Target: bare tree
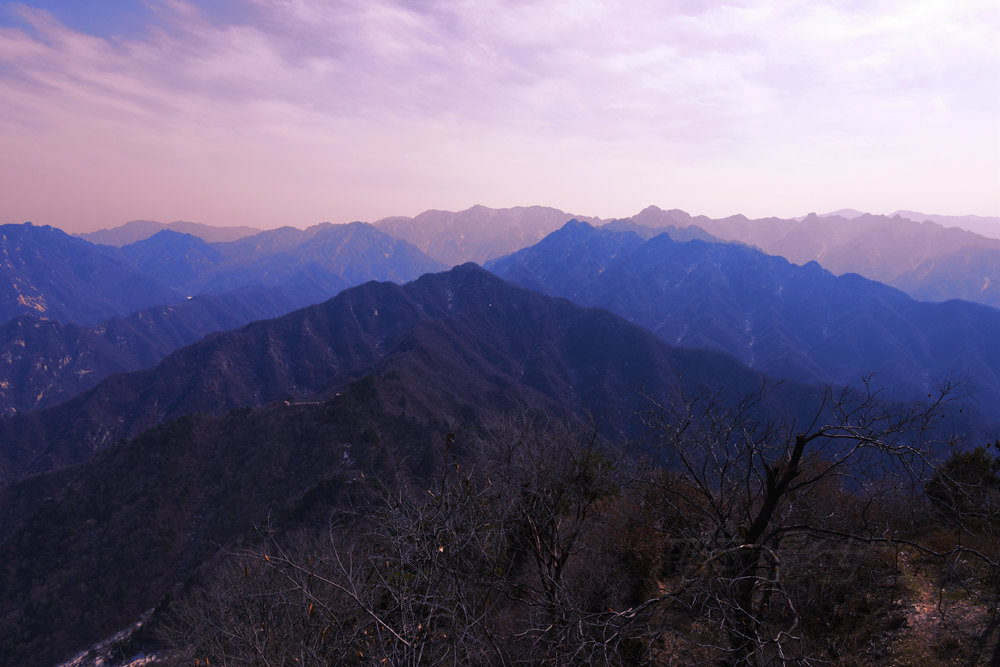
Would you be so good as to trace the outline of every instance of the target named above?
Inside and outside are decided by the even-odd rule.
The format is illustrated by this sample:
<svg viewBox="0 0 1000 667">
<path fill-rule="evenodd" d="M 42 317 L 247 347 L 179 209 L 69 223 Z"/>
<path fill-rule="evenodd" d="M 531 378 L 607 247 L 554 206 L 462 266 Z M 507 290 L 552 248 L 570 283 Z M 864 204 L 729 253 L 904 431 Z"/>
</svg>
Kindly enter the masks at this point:
<svg viewBox="0 0 1000 667">
<path fill-rule="evenodd" d="M 894 604 L 903 547 L 958 569 L 970 557 L 980 564 L 981 587 L 992 585 L 1000 572 L 989 541 L 934 543 L 900 520 L 895 508 L 915 505 L 931 473 L 932 425 L 954 389 L 945 385 L 926 405 L 887 403 L 874 390 L 827 392 L 807 423 L 768 419 L 765 391 L 732 405 L 705 391 L 652 402 L 646 419 L 657 439 L 653 466 L 638 463 L 588 430 L 526 414 L 503 420 L 467 442 L 446 436 L 439 473 L 424 481 L 360 479 L 369 500 L 336 513 L 324 537 L 298 543 L 268 530 L 260 547 L 238 553 L 223 577 L 186 601 L 183 612 L 198 620 L 175 626 L 176 643 L 197 648 L 192 654 L 234 664 L 481 664 L 626 665 L 721 662 L 736 665 L 847 663 L 871 652 L 880 617 L 888 624 L 902 619 Z M 979 499 L 978 516 L 995 501 L 994 487 L 949 486 L 961 475 L 946 466 L 937 468 L 932 499 Z M 996 625 L 983 630 L 978 655 L 986 654 Z"/>
<path fill-rule="evenodd" d="M 293 653 L 300 663 L 424 665 L 445 664 L 615 664 L 637 616 L 626 617 L 608 608 L 628 608 L 618 561 L 620 544 L 604 545 L 609 524 L 600 517 L 621 491 L 620 453 L 613 455 L 592 429 L 581 429 L 529 415 L 518 415 L 490 427 L 473 445 L 480 454 L 462 462 L 445 451 L 443 470 L 428 483 L 419 485 L 365 478 L 371 502 L 337 512 L 326 538 L 289 546 L 289 537 L 265 530 L 262 546 L 235 554 L 222 575 L 183 604 L 184 622 L 175 625 L 173 643 L 197 648 L 188 654 L 236 663 L 269 664 Z M 278 610 L 296 622 L 276 622 Z"/>
<path fill-rule="evenodd" d="M 679 576 L 667 597 L 684 605 L 727 639 L 724 643 L 712 638 L 712 632 L 689 633 L 692 642 L 716 647 L 730 664 L 747 665 L 804 661 L 807 657 L 802 615 L 788 582 L 796 567 L 823 561 L 802 556 L 821 552 L 828 543 L 853 545 L 888 544 L 898 537 L 879 510 L 879 500 L 902 480 L 919 478 L 928 466 L 930 428 L 954 389 L 945 385 L 927 404 L 907 405 L 886 402 L 866 382 L 863 390 L 826 391 L 810 423 L 800 425 L 791 420 L 769 421 L 760 417 L 764 391 L 731 407 L 705 391 L 692 396 L 679 392 L 667 402 L 652 401 L 647 423 L 657 432 L 665 469 L 647 479 L 662 494 L 662 528 L 682 554 L 673 558 Z M 877 554 L 868 554 L 867 568 L 877 564 Z M 827 646 L 830 656 L 836 655 L 836 647 Z"/>
<path fill-rule="evenodd" d="M 508 620 L 505 634 L 509 643 L 517 647 L 517 660 L 529 664 L 613 664 L 622 661 L 621 647 L 633 637 L 636 617 L 626 618 L 613 611 L 635 602 L 628 597 L 628 572 L 620 566 L 623 544 L 608 544 L 618 527 L 609 525 L 617 519 L 610 511 L 625 490 L 627 461 L 622 448 L 613 449 L 599 438 L 597 427 L 574 427 L 524 413 L 495 424 L 478 443 L 485 475 L 498 492 L 514 558 L 514 571 L 500 584 L 508 603 L 505 610 Z"/>
</svg>

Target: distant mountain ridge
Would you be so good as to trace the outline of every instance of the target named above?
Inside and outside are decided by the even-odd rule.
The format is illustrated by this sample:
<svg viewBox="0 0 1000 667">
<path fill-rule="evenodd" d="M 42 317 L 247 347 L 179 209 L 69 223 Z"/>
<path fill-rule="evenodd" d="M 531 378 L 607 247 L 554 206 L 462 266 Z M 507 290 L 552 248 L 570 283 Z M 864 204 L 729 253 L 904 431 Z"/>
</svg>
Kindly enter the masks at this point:
<svg viewBox="0 0 1000 667">
<path fill-rule="evenodd" d="M 0 225 L 0 323 L 25 314 L 84 324 L 95 324 L 114 316 L 122 316 L 146 307 L 181 300 L 181 295 L 173 289 L 140 271 L 108 256 L 87 241 L 73 237 L 56 228 L 25 223 L 21 225 Z"/>
<path fill-rule="evenodd" d="M 370 224 L 356 222 L 340 225 L 325 223 L 302 230 L 290 227 L 270 230 L 224 243 L 208 243 L 192 235 L 164 230 L 147 239 L 118 248 L 104 246 L 105 252 L 187 294 L 219 293 L 254 285 L 291 287 L 311 294 L 315 302 L 322 301 L 344 288 L 372 279 L 402 282 L 444 267 L 407 242 L 389 236 Z"/>
<path fill-rule="evenodd" d="M 772 255 L 779 255 L 799 264 L 815 261 L 836 274 L 855 273 L 905 290 L 916 298 L 942 300 L 959 297 L 1000 308 L 1000 292 L 990 262 L 1000 257 L 1000 239 L 987 237 L 956 227 L 946 227 L 930 220 L 918 222 L 895 215 L 891 217 L 869 214 L 851 210 L 821 216 L 812 214 L 800 219 L 765 218 L 752 220 L 742 215 L 713 220 L 703 216 L 693 217 L 681 210 L 666 211 L 651 205 L 631 219 L 652 228 L 694 225 L 722 240 L 753 245 Z M 946 221 L 949 216 L 932 216 Z"/>
<path fill-rule="evenodd" d="M 373 224 L 394 237 L 409 241 L 431 257 L 448 267 L 471 261 L 480 264 L 536 242 L 571 219 L 576 218 L 597 224 L 601 222 L 600 218 L 575 216 L 551 207 L 536 206 L 493 209 L 478 205 L 459 212 L 428 210 L 412 218 L 399 216 L 381 219 Z"/>
<path fill-rule="evenodd" d="M 979 388 L 978 405 L 987 414 L 1000 414 L 1000 311 L 960 300 L 941 304 L 918 302 L 894 288 L 851 274 L 836 277 L 813 261 L 801 266 L 745 246 L 700 241 L 678 242 L 664 234 L 643 242 L 634 232 L 616 232 L 573 221 L 538 244 L 486 265 L 503 278 L 590 306 L 605 307 L 646 328 L 670 344 L 722 350 L 769 375 L 816 383 L 857 384 L 865 374 L 874 373 L 876 382 L 897 396 L 920 397 L 935 382 L 966 375 Z"/>
<path fill-rule="evenodd" d="M 168 230 L 196 236 L 208 242 L 223 242 L 230 241 L 262 232 L 258 228 L 243 226 L 222 227 L 184 221 L 166 223 L 144 220 L 132 220 L 118 227 L 83 233 L 76 235 L 96 244 L 120 247 L 146 239 L 163 230 Z"/>
<path fill-rule="evenodd" d="M 840 217 L 846 219 L 853 219 L 867 214 L 865 212 L 849 208 L 844 208 L 829 213 L 819 214 L 819 217 Z M 800 221 L 809 216 L 803 216 L 795 218 L 795 219 Z"/>
<path fill-rule="evenodd" d="M 945 227 L 955 227 L 991 238 L 1000 238 L 1000 217 L 969 215 L 950 215 L 930 214 L 901 209 L 884 215 L 890 218 L 900 217 L 918 223 L 929 221 Z M 845 208 L 827 213 L 817 214 L 821 218 L 834 217 L 839 217 L 847 219 L 854 219 L 871 213 L 849 208 Z M 800 221 L 809 216 L 801 216 L 794 219 Z"/>
<path fill-rule="evenodd" d="M 892 283 L 919 299 L 931 301 L 943 301 L 956 298 L 984 303 L 1000 309 L 1000 249 L 971 247 L 961 248 L 945 255 L 927 260 L 920 265 L 898 276 Z"/>
<path fill-rule="evenodd" d="M 919 222 L 930 221 L 946 227 L 958 227 L 991 238 L 1000 238 L 1000 217 L 969 215 L 949 215 L 927 214 L 914 211 L 900 210 L 890 213 L 890 217 L 898 216 Z"/>
<path fill-rule="evenodd" d="M 741 215 L 715 219 L 651 206 L 630 218 L 637 224 L 654 229 L 669 226 L 678 231 L 688 229 L 689 239 L 695 226 L 714 238 L 749 244 L 801 264 L 814 259 L 836 274 L 852 272 L 904 289 L 917 298 L 939 300 L 961 298 L 1000 307 L 1000 289 L 990 263 L 1000 258 L 994 251 L 1000 249 L 1000 217 L 934 215 L 902 209 L 885 217 L 847 208 L 819 215 L 811 214 L 795 219 L 767 218 L 752 220 Z M 440 263 L 442 268 L 472 261 L 482 264 L 532 244 L 574 217 L 597 225 L 609 222 L 595 217 L 572 215 L 555 208 L 539 206 L 493 209 L 478 205 L 459 212 L 428 210 L 414 217 L 394 216 L 373 223 L 391 236 L 409 242 Z M 253 228 L 218 228 L 192 223 L 156 223 L 135 220 L 120 228 L 81 235 L 96 242 L 120 246 L 148 237 L 163 229 L 189 233 L 208 241 L 250 237 Z M 303 240 L 302 230 L 287 227 L 262 236 L 256 241 L 258 250 L 269 244 L 273 252 L 291 239 Z"/>
</svg>

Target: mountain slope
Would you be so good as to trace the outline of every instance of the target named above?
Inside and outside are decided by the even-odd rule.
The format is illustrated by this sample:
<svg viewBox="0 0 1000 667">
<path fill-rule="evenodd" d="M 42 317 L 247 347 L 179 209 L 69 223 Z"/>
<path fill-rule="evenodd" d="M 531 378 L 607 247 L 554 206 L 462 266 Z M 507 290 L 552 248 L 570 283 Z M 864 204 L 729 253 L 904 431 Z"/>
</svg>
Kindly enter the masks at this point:
<svg viewBox="0 0 1000 667">
<path fill-rule="evenodd" d="M 836 274 L 855 272 L 874 280 L 894 285 L 899 276 L 931 259 L 945 255 L 967 247 L 1000 249 L 1000 241 L 983 237 L 955 227 L 944 227 L 932 222 L 917 223 L 910 220 L 865 214 L 851 220 L 837 217 L 823 218 L 809 216 L 778 240 L 763 247 L 768 252 L 781 255 L 798 264 L 814 259 Z"/>
<path fill-rule="evenodd" d="M 47 320 L 31 315 L 17 317 L 0 328 L 0 417 L 52 406 L 94 386 L 101 380 L 115 373 L 139 370 L 154 365 L 173 350 L 196 341 L 210 333 L 242 326 L 252 321 L 277 316 L 308 304 L 306 296 L 288 289 L 255 287 L 217 295 L 202 295 L 170 305 L 149 308 L 122 318 L 113 318 L 95 326 L 87 327 Z"/>
<path fill-rule="evenodd" d="M 900 275 L 893 281 L 896 286 L 921 300 L 932 301 L 942 301 L 955 298 L 987 304 L 1000 309 L 1000 249 L 988 248 L 964 247 L 954 252 L 927 260 L 919 266 Z"/>
<path fill-rule="evenodd" d="M 276 230 L 229 244 L 209 244 L 195 236 L 164 230 L 145 240 L 119 248 L 94 246 L 54 230 L 40 232 L 68 245 L 70 252 L 49 253 L 43 258 L 53 266 L 39 273 L 59 276 L 88 253 L 98 263 L 119 268 L 122 282 L 142 287 L 152 282 L 150 275 L 189 294 L 211 293 L 181 300 L 177 292 L 168 292 L 170 306 L 159 306 L 90 328 L 44 320 L 30 314 L 0 330 L 0 415 L 49 406 L 83 391 L 110 374 L 149 367 L 179 346 L 192 343 L 208 333 L 243 325 L 255 319 L 270 318 L 327 298 L 346 287 L 374 279 L 402 282 L 441 267 L 409 244 L 387 236 L 370 225 L 357 223 L 349 225 L 319 225 L 308 230 Z M 73 298 L 77 313 L 89 304 L 115 298 L 115 290 L 104 293 L 84 293 Z M 36 244 L 51 250 L 52 240 Z M 163 294 L 164 289 L 150 292 L 150 297 Z M 81 287 L 69 279 L 63 281 L 73 287 Z"/>
<path fill-rule="evenodd" d="M 506 279 L 528 288 L 554 296 L 571 296 L 575 294 L 579 286 L 590 282 L 594 276 L 600 275 L 618 257 L 632 252 L 643 243 L 643 238 L 630 228 L 619 231 L 620 225 L 605 225 L 598 233 L 594 233 L 594 228 L 586 222 L 571 220 L 563 225 L 558 232 L 550 234 L 533 246 L 533 252 L 519 252 L 486 264 L 488 268 Z"/>
<path fill-rule="evenodd" d="M 168 230 L 163 230 L 150 237 L 118 248 L 105 247 L 110 254 L 121 261 L 175 288 L 183 288 L 204 273 L 211 270 L 224 261 L 224 257 L 220 251 L 202 239 L 192 235 Z"/>
<path fill-rule="evenodd" d="M 280 405 L 222 416 L 198 415 L 167 424 L 102 453 L 86 465 L 28 479 L 0 490 L 0 556 L 9 567 L 0 572 L 0 647 L 6 664 L 49 666 L 68 659 L 78 651 L 126 627 L 164 601 L 211 558 L 250 536 L 252 524 L 324 522 L 326 504 L 351 491 L 351 480 L 374 469 L 390 477 L 395 461 L 426 457 L 430 442 L 443 440 L 442 427 L 384 413 L 359 388 L 328 404 L 290 408 Z"/>
<path fill-rule="evenodd" d="M 316 306 L 209 338 L 173 354 L 152 370 L 112 377 L 81 398 L 43 412 L 41 418 L 0 420 L 0 438 L 6 459 L 18 463 L 15 448 L 42 442 L 48 449 L 19 469 L 39 471 L 0 487 L 0 591 L 0 651 L 15 664 L 48 665 L 124 628 L 150 609 L 159 609 L 217 555 L 240 548 L 255 526 L 284 531 L 326 524 L 330 506 L 364 492 L 361 473 L 376 472 L 383 480 L 440 469 L 450 447 L 460 454 L 477 427 L 512 411 L 532 409 L 571 419 L 587 411 L 608 437 L 648 434 L 636 414 L 649 407 L 643 394 L 663 398 L 680 383 L 707 389 L 723 403 L 760 389 L 762 376 L 721 353 L 675 349 L 606 310 L 585 308 L 510 285 L 478 267 L 467 265 L 406 284 L 367 283 Z M 776 388 L 762 405 L 763 416 L 795 417 L 815 410 L 820 392 L 790 382 Z M 102 429 L 94 451 L 76 448 L 91 428 Z M 611 242 L 591 245 L 606 252 Z M 618 236 L 634 244 L 630 232 Z"/>
<path fill-rule="evenodd" d="M 474 388 L 479 382 L 512 390 L 524 386 L 569 410 L 590 409 L 618 427 L 631 420 L 631 410 L 642 404 L 636 393 L 643 385 L 653 391 L 676 381 L 676 374 L 741 392 L 757 389 L 762 378 L 723 355 L 673 350 L 641 330 L 606 312 L 584 310 L 572 304 L 511 286 L 478 267 L 467 265 L 443 274 L 432 274 L 404 286 L 372 282 L 346 291 L 331 300 L 276 319 L 253 323 L 235 331 L 216 334 L 168 356 L 156 368 L 109 377 L 91 390 L 53 408 L 0 421 L 0 479 L 9 480 L 28 472 L 52 469 L 79 462 L 124 437 L 135 436 L 165 419 L 193 412 L 217 413 L 283 399 L 300 400 L 324 394 L 365 373 L 388 355 L 404 355 L 417 348 L 446 358 L 457 355 L 470 370 L 466 378 L 451 378 L 436 391 L 465 393 L 463 382 Z M 435 376 L 437 366 L 454 364 L 430 360 L 423 363 L 428 377 Z M 475 401 L 466 406 L 475 413 Z"/>
<path fill-rule="evenodd" d="M 996 415 L 1000 407 L 1000 311 L 970 303 L 931 304 L 918 302 L 897 290 L 852 274 L 836 277 L 813 262 L 800 266 L 745 246 L 694 241 L 681 244 L 662 234 L 628 251 L 632 243 L 619 233 L 574 223 L 553 234 L 554 238 L 489 265 L 498 275 L 568 297 L 584 305 L 605 307 L 648 329 L 670 344 L 721 350 L 770 375 L 820 383 L 851 384 L 872 373 L 877 383 L 899 396 L 914 397 L 926 394 L 930 385 L 947 377 L 969 377 L 981 409 Z M 568 257 L 588 271 L 576 271 L 564 265 Z M 622 250 L 612 258 L 608 249 L 616 239 Z M 601 247 L 603 253 L 595 257 L 592 248 Z M 577 282 L 566 282 L 566 276 L 578 276 Z"/>
<path fill-rule="evenodd" d="M 81 324 L 94 324 L 117 315 L 126 315 L 142 308 L 181 300 L 181 295 L 152 278 L 105 255 L 96 246 L 48 226 L 39 227 L 27 223 L 23 225 L 0 225 L 0 323 L 28 313 L 65 322 Z"/>
</svg>

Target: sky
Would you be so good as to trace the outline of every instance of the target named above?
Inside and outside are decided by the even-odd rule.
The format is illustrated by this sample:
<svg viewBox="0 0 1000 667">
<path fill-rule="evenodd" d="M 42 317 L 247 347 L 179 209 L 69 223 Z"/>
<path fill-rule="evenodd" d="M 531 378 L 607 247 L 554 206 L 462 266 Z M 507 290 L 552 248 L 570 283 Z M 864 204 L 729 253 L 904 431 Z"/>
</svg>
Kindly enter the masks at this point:
<svg viewBox="0 0 1000 667">
<path fill-rule="evenodd" d="M 539 204 L 606 218 L 630 216 L 650 204 L 716 217 L 731 215 L 790 217 L 848 207 L 882 214 L 905 208 L 935 214 L 1000 216 L 1000 4 L 993 0 L 813 0 L 709 2 L 696 0 L 106 0 L 0 1 L 0 223 L 50 224 L 75 233 L 116 226 L 133 219 L 188 220 L 214 225 L 299 226 L 417 214 L 428 209 L 461 210 L 476 204 L 497 207 Z"/>
</svg>

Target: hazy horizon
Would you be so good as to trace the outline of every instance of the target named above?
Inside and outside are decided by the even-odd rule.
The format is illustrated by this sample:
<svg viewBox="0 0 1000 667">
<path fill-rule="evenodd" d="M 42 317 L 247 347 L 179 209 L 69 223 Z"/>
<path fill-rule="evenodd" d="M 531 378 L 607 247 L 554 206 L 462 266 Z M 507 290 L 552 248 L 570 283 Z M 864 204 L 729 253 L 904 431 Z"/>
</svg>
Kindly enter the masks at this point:
<svg viewBox="0 0 1000 667">
<path fill-rule="evenodd" d="M 80 233 L 139 219 L 267 228 L 412 216 L 429 209 L 460 211 L 477 204 L 501 209 L 537 203 L 579 215 L 624 218 L 651 204 L 715 218 L 735 215 L 791 218 L 849 207 L 882 215 L 905 209 L 940 215 L 1000 217 L 1000 58 L 1000 9 L 990 0 L 844 3 L 682 2 L 587 3 L 552 0 L 528 4 L 504 0 L 446 3 L 411 0 L 249 0 L 74 3 L 70 0 L 0 2 L 0 144 L 0 223 L 31 222 Z"/>
<path fill-rule="evenodd" d="M 780 219 L 801 220 L 813 214 L 823 217 L 839 216 L 849 219 L 862 215 L 871 215 L 889 217 L 899 215 L 916 223 L 935 218 L 955 218 L 946 224 L 936 220 L 945 227 L 952 226 L 993 238 L 1000 238 L 1000 216 L 981 216 L 970 214 L 935 213 L 922 211 L 918 212 L 905 209 L 881 212 L 858 210 L 847 207 L 831 211 L 813 211 Z M 29 220 L 19 221 L 0 221 L 0 224 L 18 224 L 49 225 L 74 234 L 89 234 L 94 232 L 111 230 L 135 223 L 150 223 L 158 225 L 191 224 L 213 227 L 254 227 L 264 231 L 284 226 L 303 229 L 322 224 L 347 224 L 358 222 L 374 224 L 390 218 L 415 218 L 425 213 L 436 212 L 459 214 L 482 205 L 475 204 L 461 210 L 428 209 L 415 213 L 401 213 L 373 220 L 347 220 L 291 221 L 270 225 L 214 225 L 196 220 L 153 220 L 146 218 L 138 218 L 88 229 L 68 230 L 58 225 Z M 582 218 L 598 218 L 605 222 L 635 217 L 642 209 L 618 216 L 604 217 L 591 215 L 585 211 L 562 211 L 569 216 L 578 216 Z M 498 208 L 486 207 L 496 211 L 521 208 L 549 208 L 560 209 L 542 204 L 527 204 Z M 705 215 L 715 220 L 744 214 L 739 211 L 728 215 L 714 217 Z M 666 211 L 674 210 L 678 207 L 648 204 Z M 696 219 L 704 214 L 692 211 L 683 211 Z M 779 218 L 779 216 L 747 216 L 753 219 Z M 906 216 L 905 213 L 918 213 L 925 217 Z M 961 219 L 970 219 L 980 224 L 969 224 L 969 220 Z"/>
</svg>

